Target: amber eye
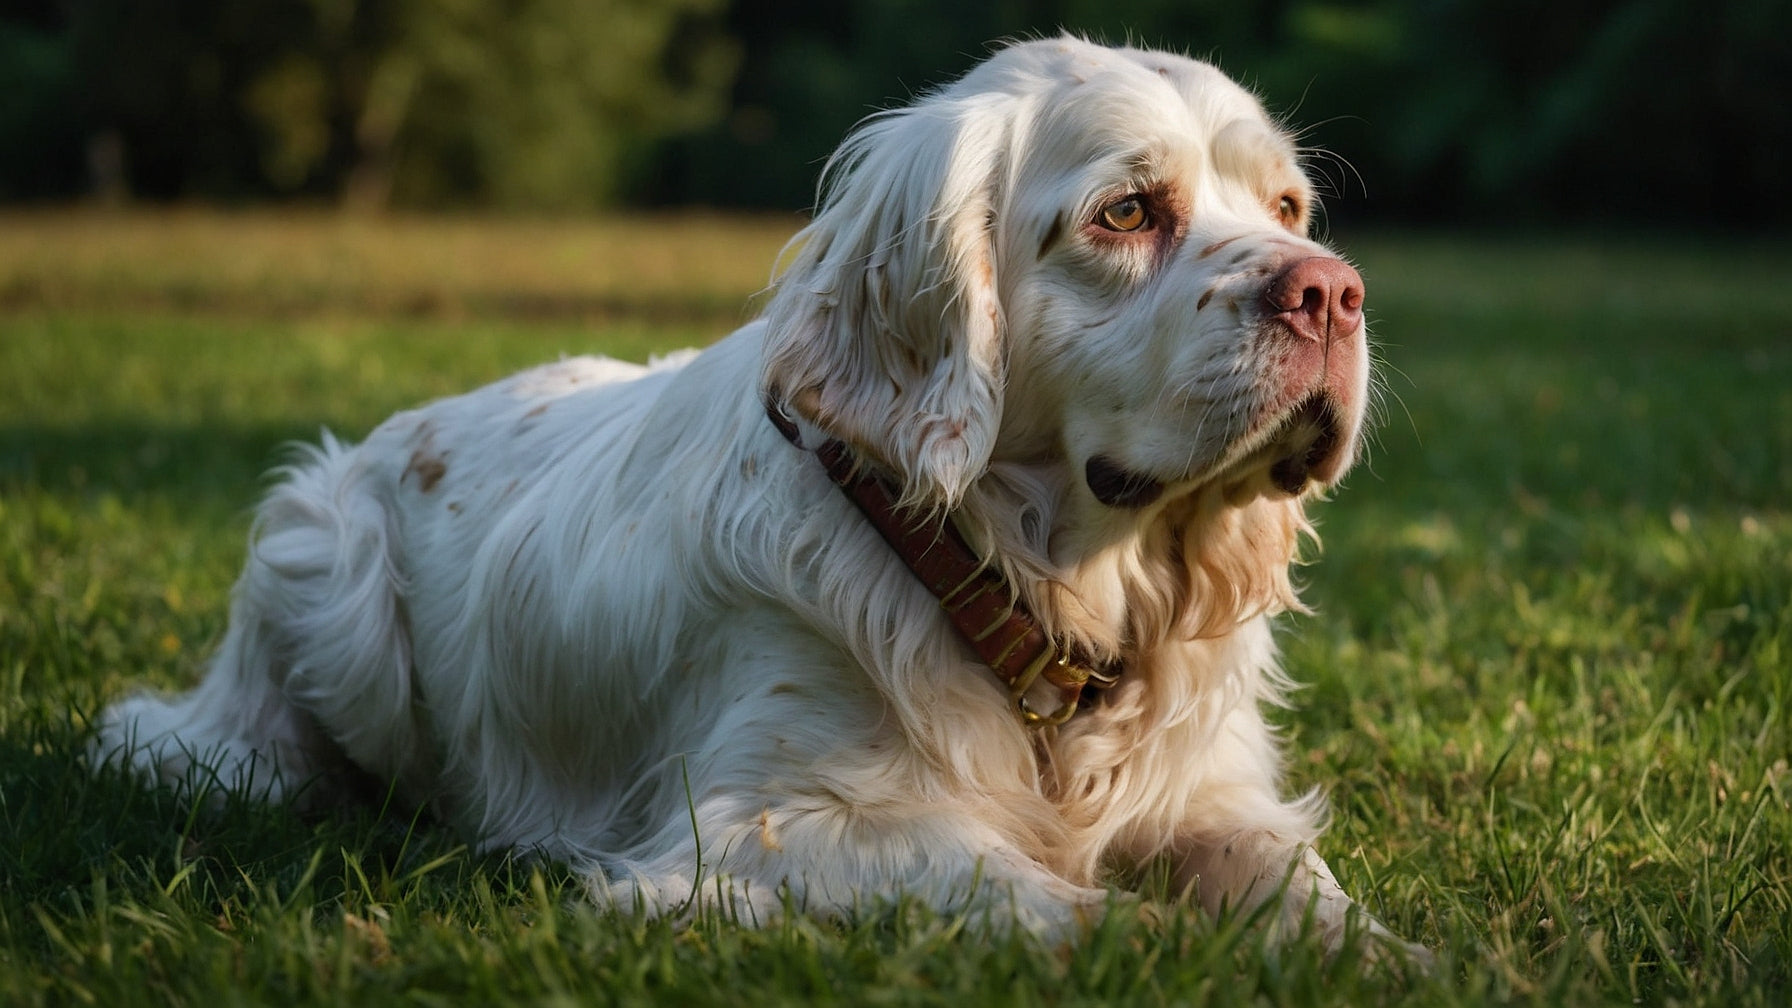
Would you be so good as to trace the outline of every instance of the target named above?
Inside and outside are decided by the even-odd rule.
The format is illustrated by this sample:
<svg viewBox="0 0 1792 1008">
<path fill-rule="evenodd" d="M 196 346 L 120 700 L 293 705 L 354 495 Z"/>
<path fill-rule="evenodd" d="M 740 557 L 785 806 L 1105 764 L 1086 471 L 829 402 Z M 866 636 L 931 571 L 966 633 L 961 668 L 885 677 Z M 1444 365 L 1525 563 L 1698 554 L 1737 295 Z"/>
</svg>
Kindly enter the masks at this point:
<svg viewBox="0 0 1792 1008">
<path fill-rule="evenodd" d="M 1130 232 L 1138 230 L 1148 224 L 1149 218 L 1142 198 L 1137 195 L 1131 195 L 1101 208 L 1098 218 L 1099 223 L 1107 229 L 1119 232 Z"/>
<path fill-rule="evenodd" d="M 1301 207 L 1297 198 L 1290 194 L 1285 194 L 1280 197 L 1277 208 L 1280 218 L 1286 223 L 1291 223 L 1299 219 Z"/>
</svg>

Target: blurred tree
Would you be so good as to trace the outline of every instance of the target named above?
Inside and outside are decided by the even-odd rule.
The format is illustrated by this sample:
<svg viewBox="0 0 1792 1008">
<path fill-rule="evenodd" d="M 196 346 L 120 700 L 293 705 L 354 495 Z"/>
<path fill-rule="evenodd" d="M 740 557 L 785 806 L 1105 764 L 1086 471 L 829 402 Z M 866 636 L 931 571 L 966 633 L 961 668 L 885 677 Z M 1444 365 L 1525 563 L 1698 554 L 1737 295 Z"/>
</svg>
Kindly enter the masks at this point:
<svg viewBox="0 0 1792 1008">
<path fill-rule="evenodd" d="M 60 34 L 72 66 L 72 95 L 67 110 L 91 151 L 106 151 L 107 166 L 93 165 L 97 172 L 123 175 L 115 181 L 138 194 L 161 198 L 185 195 L 248 196 L 260 191 L 255 129 L 241 108 L 241 96 L 257 74 L 295 39 L 306 37 L 305 11 L 295 3 L 252 4 L 242 0 L 85 0 L 57 6 L 64 14 Z"/>
<path fill-rule="evenodd" d="M 1271 95 L 1304 97 L 1297 120 L 1321 124 L 1311 134 L 1329 148 L 1347 154 L 1370 191 L 1339 202 L 1347 213 L 1413 221 L 1668 223 L 1755 225 L 1792 218 L 1785 206 L 1762 207 L 1758 197 L 1791 169 L 1792 119 L 1784 110 L 1792 89 L 1792 5 L 1781 0 L 1728 0 L 1720 5 L 1687 0 L 1370 0 L 1366 2 L 1307 0 L 1290 8 L 1282 43 L 1259 67 Z"/>
<path fill-rule="evenodd" d="M 794 209 L 808 204 L 819 165 L 855 120 L 962 74 L 995 40 L 1069 30 L 1107 41 L 1138 41 L 1216 60 L 1296 125 L 1335 192 L 1327 202 L 1334 221 L 1363 217 L 1423 222 L 1635 221 L 1764 225 L 1792 220 L 1792 205 L 1769 196 L 1792 169 L 1792 3 L 1778 0 L 1408 0 L 876 0 L 9 0 L 0 11 L 0 198 L 63 196 L 117 186 L 147 197 L 312 197 L 363 206 L 480 204 L 519 208 L 592 207 L 620 200 Z"/>
<path fill-rule="evenodd" d="M 69 38 L 59 32 L 55 0 L 21 1 L 17 9 L 0 18 L 0 197 L 56 192 L 66 179 L 84 176 L 81 154 L 83 135 L 75 109 L 77 80 Z M 27 151 L 38 152 L 31 156 L 20 156 Z"/>
<path fill-rule="evenodd" d="M 0 149 L 34 152 L 29 164 L 0 167 L 0 196 L 69 193 L 86 146 L 117 151 L 132 191 L 147 197 L 294 195 L 341 197 L 358 206 L 476 203 L 531 208 L 592 207 L 633 188 L 650 143 L 718 116 L 735 63 L 734 46 L 718 29 L 724 0 L 89 0 L 66 4 L 28 0 L 38 7 L 0 19 Z"/>
<path fill-rule="evenodd" d="M 721 0 L 404 0 L 395 9 L 387 44 L 367 56 L 354 128 L 356 159 L 348 191 L 352 203 L 378 206 L 389 196 L 401 203 L 434 205 L 476 197 L 504 208 L 596 207 L 623 194 L 650 142 L 717 118 L 735 66 L 734 46 L 716 29 Z M 313 0 L 320 8 L 353 0 Z"/>
<path fill-rule="evenodd" d="M 1779 0 L 1438 0 L 1001 0 L 985 5 L 889 0 L 838 3 L 735 0 L 728 22 L 746 51 L 730 118 L 699 136 L 670 144 L 654 198 L 793 208 L 810 200 L 816 167 L 855 120 L 865 113 L 960 73 L 983 54 L 988 40 L 1066 29 L 1107 41 L 1132 41 L 1208 57 L 1261 92 L 1270 108 L 1300 127 L 1318 168 L 1335 192 L 1327 201 L 1334 218 L 1372 217 L 1416 222 L 1637 221 L 1755 225 L 1792 219 L 1786 203 L 1760 197 L 1787 175 L 1792 144 L 1792 4 Z"/>
</svg>

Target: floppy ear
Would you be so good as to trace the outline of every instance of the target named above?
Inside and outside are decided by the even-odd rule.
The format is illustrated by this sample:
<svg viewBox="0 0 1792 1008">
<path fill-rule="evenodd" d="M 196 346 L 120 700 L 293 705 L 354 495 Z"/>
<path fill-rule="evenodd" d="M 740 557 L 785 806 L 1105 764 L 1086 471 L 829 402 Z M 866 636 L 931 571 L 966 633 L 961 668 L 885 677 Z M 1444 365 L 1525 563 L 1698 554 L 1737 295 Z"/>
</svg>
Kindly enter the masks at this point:
<svg viewBox="0 0 1792 1008">
<path fill-rule="evenodd" d="M 1001 410 L 1003 316 L 997 295 L 992 236 L 995 180 L 1004 167 L 1004 140 L 1012 128 L 1010 111 L 1000 96 L 977 94 L 964 97 L 939 96 L 867 119 L 835 154 L 824 173 L 819 213 L 788 247 L 789 264 L 766 311 L 769 326 L 764 388 L 771 402 L 895 474 L 905 507 L 952 508 L 988 464 Z"/>
</svg>

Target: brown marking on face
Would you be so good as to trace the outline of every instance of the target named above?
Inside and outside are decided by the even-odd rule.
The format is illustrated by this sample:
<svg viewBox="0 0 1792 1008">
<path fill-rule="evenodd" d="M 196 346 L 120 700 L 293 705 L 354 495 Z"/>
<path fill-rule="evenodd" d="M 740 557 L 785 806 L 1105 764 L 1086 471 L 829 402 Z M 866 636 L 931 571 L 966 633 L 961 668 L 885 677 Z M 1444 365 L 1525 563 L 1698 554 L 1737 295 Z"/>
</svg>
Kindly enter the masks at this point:
<svg viewBox="0 0 1792 1008">
<path fill-rule="evenodd" d="M 1213 243 L 1200 250 L 1198 258 L 1205 258 L 1213 255 L 1241 237 L 1243 235 L 1236 235 Z"/>
</svg>

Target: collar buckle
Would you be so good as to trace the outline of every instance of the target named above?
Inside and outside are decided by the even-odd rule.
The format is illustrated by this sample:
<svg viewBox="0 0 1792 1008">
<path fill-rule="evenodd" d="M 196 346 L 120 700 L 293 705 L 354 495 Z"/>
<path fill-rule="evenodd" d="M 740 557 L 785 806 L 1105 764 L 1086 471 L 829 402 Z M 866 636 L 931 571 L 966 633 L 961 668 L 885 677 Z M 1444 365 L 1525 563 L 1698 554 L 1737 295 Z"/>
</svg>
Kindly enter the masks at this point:
<svg viewBox="0 0 1792 1008">
<path fill-rule="evenodd" d="M 1091 671 L 1082 665 L 1072 663 L 1068 652 L 1061 647 L 1043 650 L 1009 685 L 1009 694 L 1021 719 L 1029 726 L 1046 727 L 1063 725 L 1079 710 L 1082 686 L 1091 678 Z M 1033 709 L 1028 701 L 1027 694 L 1049 665 L 1057 666 L 1048 681 L 1060 690 L 1059 705 L 1054 712 L 1042 713 Z"/>
</svg>

